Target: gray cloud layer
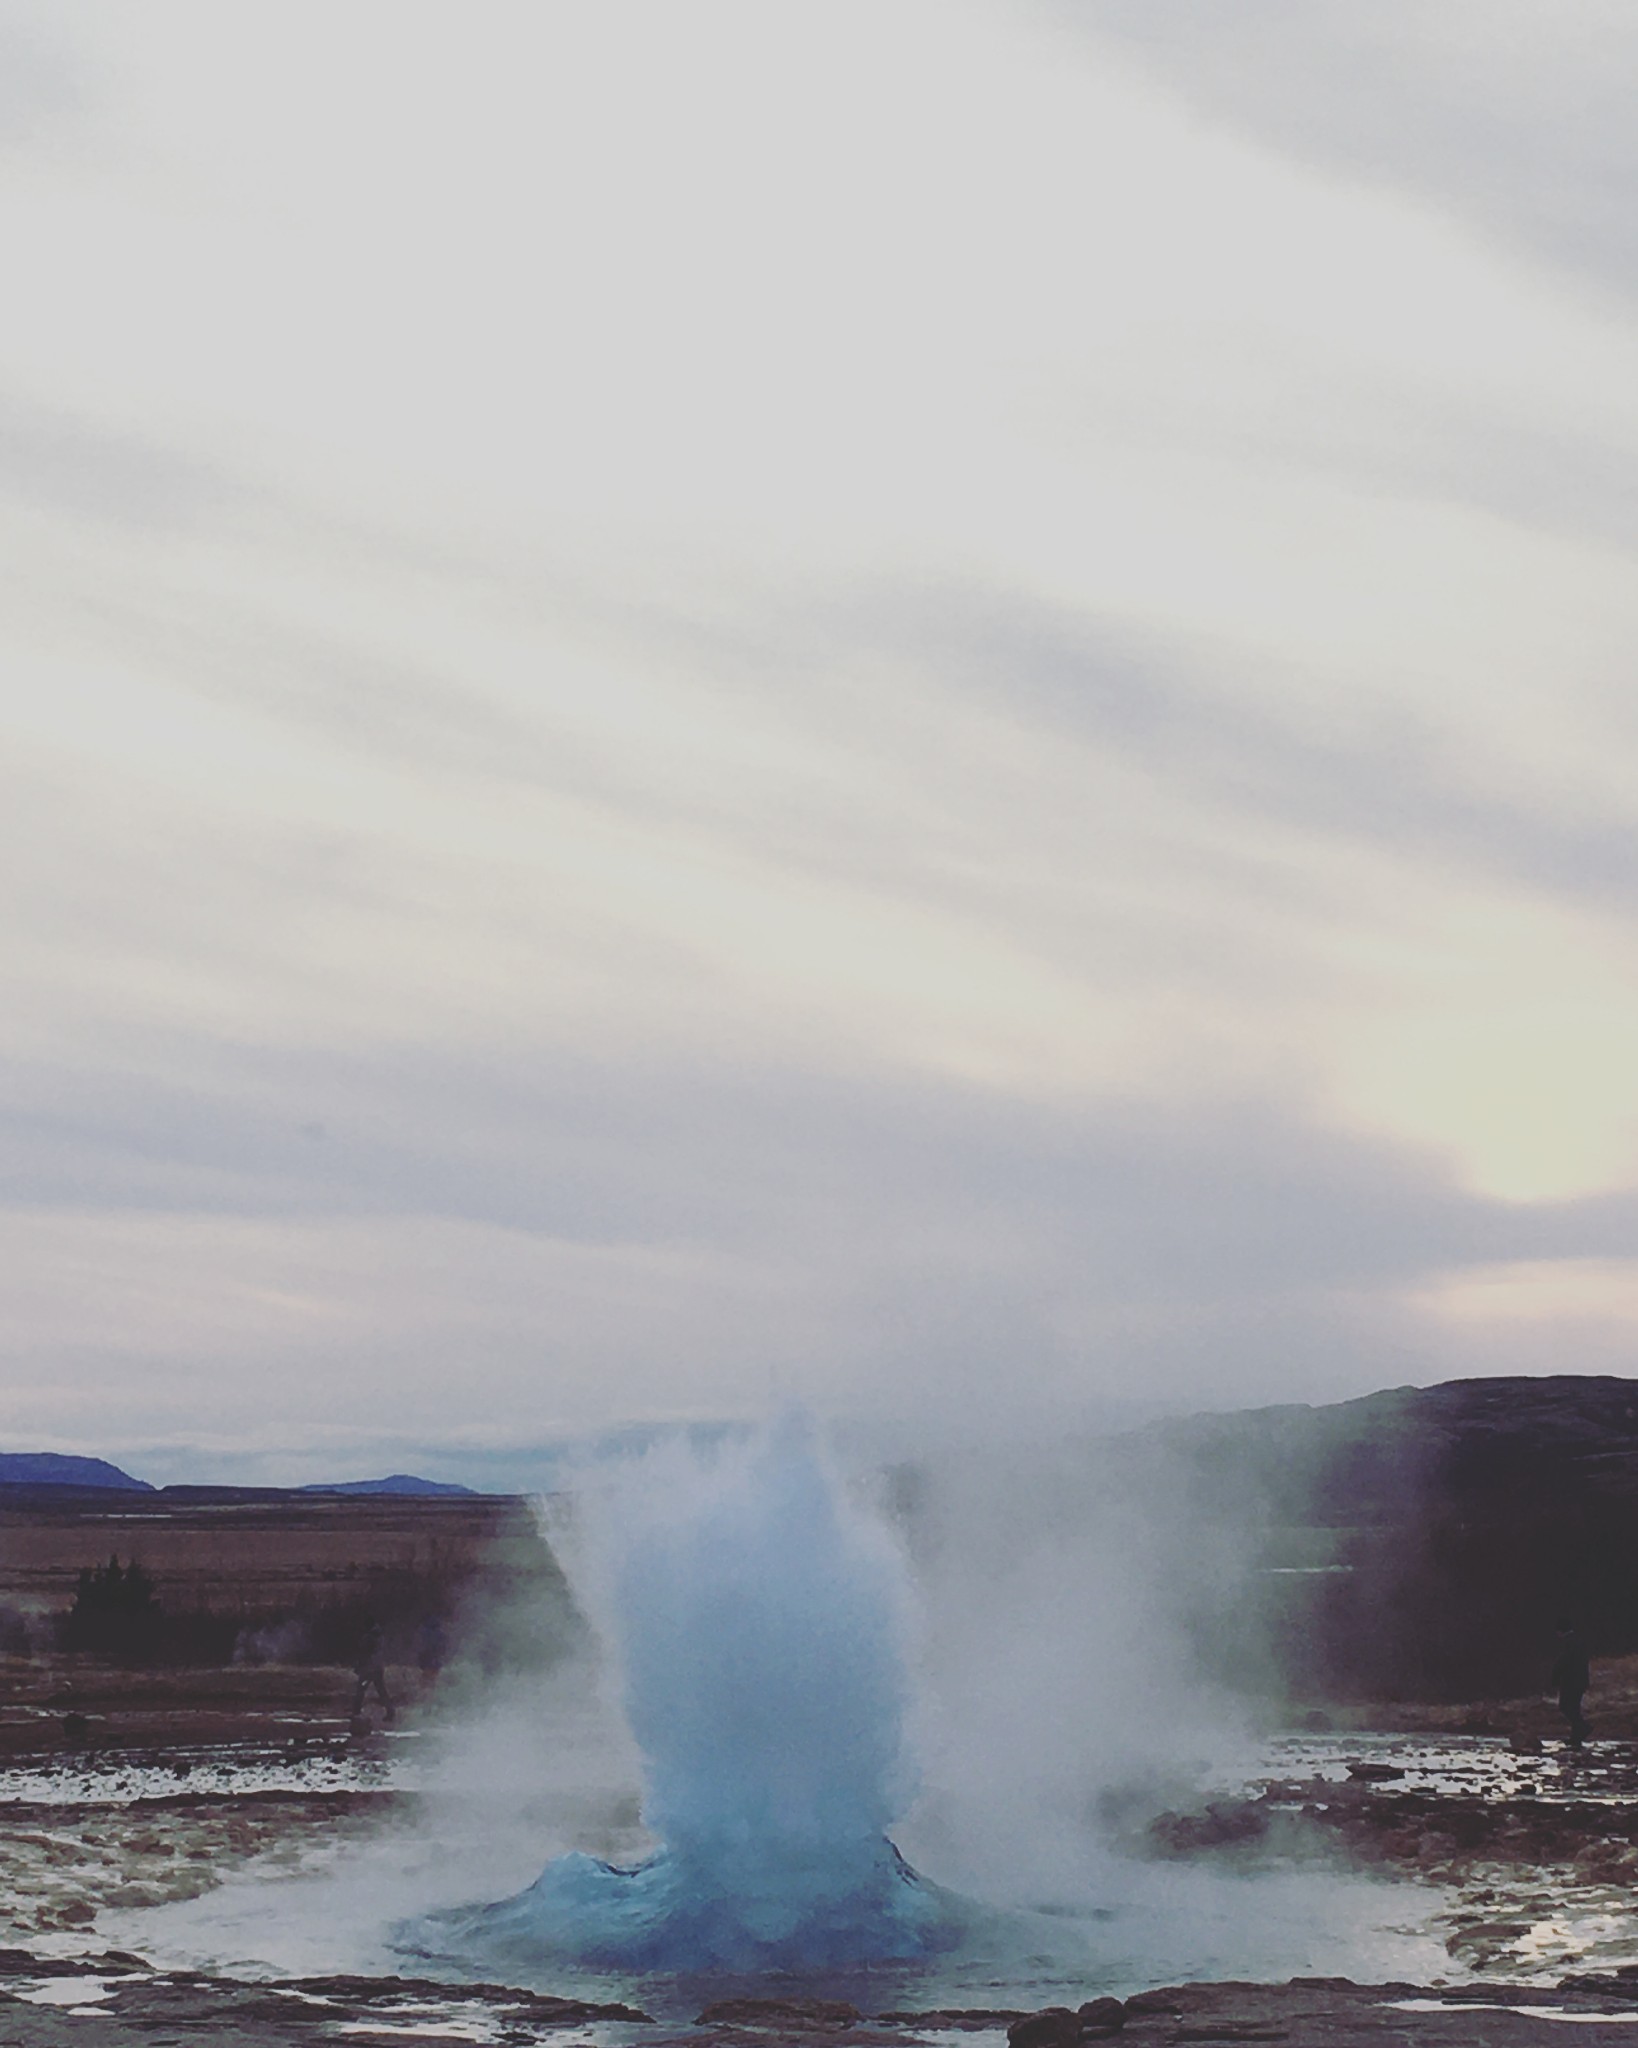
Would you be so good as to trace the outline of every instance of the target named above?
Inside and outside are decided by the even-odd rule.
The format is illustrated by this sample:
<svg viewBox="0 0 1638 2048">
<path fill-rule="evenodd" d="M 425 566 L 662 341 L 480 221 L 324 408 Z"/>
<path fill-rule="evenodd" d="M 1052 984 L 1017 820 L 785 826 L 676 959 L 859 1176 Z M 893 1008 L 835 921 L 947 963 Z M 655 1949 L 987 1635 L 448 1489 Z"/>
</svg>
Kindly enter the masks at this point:
<svg viewBox="0 0 1638 2048">
<path fill-rule="evenodd" d="M 75 1321 L 105 1258 L 123 1287 L 154 1246 L 167 1253 L 128 1348 L 177 1414 L 192 1396 L 161 1358 L 174 1274 L 233 1267 L 217 1294 L 201 1282 L 194 1386 L 220 1378 L 214 1345 L 261 1339 L 343 1384 L 353 1360 L 435 1386 L 448 1356 L 505 1355 L 496 1401 L 578 1359 L 618 1408 L 662 1403 L 668 1376 L 717 1399 L 713 1359 L 814 1359 L 848 1398 L 1014 1402 L 1026 1383 L 1078 1397 L 1133 1379 L 1177 1399 L 1339 1392 L 1445 1368 L 1411 1297 L 1500 1262 L 1628 1257 L 1638 1197 L 1507 1204 L 1464 1191 L 1447 1159 L 1336 1129 L 1311 1074 L 1120 1079 L 1118 1035 L 1197 1005 L 1251 1037 L 1347 979 L 1324 941 L 1355 917 L 1366 957 L 1424 874 L 1456 905 L 1560 906 L 1626 923 L 1638 899 L 1638 821 L 1618 779 L 1538 779 L 1527 742 L 1486 755 L 1482 686 L 1453 658 L 1450 720 L 1330 682 L 1330 717 L 1252 668 L 1286 623 L 1221 604 L 1246 646 L 1171 631 L 1162 553 L 1132 624 L 1076 600 L 1073 563 L 1029 576 L 986 515 L 1009 489 L 1051 489 L 1042 449 L 997 424 L 1014 402 L 1068 475 L 1062 517 L 1122 515 L 1081 483 L 1141 474 L 1150 439 L 1213 504 L 1178 503 L 1179 557 L 1212 571 L 1210 522 L 1284 493 L 1263 554 L 1260 604 L 1300 595 L 1310 506 L 1346 504 L 1311 561 L 1338 592 L 1405 559 L 1399 533 L 1354 563 L 1345 536 L 1457 507 L 1457 571 L 1524 531 L 1572 599 L 1638 538 L 1638 452 L 1624 426 L 1601 435 L 1549 369 L 1520 405 L 1417 374 L 1413 307 L 1380 357 L 1297 322 L 1271 360 L 1219 364 L 1174 306 L 1163 356 L 1201 375 L 1133 374 L 1091 302 L 1079 309 L 1091 363 L 1024 373 L 984 430 L 1019 461 L 963 482 L 987 517 L 946 529 L 912 493 L 872 572 L 849 543 L 782 572 L 729 538 L 692 583 L 691 478 L 677 475 L 671 530 L 580 557 L 577 517 L 498 464 L 499 543 L 460 537 L 432 462 L 400 534 L 338 512 L 346 463 L 281 489 L 254 474 L 255 404 L 214 445 L 208 401 L 187 444 L 144 426 L 141 377 L 109 419 L 0 395 L 0 518 L 47 538 L 1 571 L 22 614 L 27 691 L 66 691 L 61 719 L 23 717 L 15 765 L 0 765 L 0 857 L 14 883 L 0 1126 L 0 1202 L 29 1244 L 63 1221 L 63 1351 L 109 1346 L 74 1392 L 90 1415 L 120 1377 L 121 1309 Z M 1329 0 L 1114 0 L 1062 11 L 1093 62 L 1140 63 L 1209 117 L 1328 174 L 1407 192 L 1510 250 L 1622 295 L 1638 284 L 1637 147 L 1623 89 L 1638 30 L 1609 8 L 1530 14 Z M 760 329 L 689 299 L 699 362 L 660 320 L 600 403 L 621 433 L 652 437 L 716 347 L 749 365 Z M 51 54 L 34 9 L 0 30 L 0 153 L 72 139 L 96 82 Z M 485 368 L 485 338 L 401 389 L 411 436 L 424 399 L 537 453 L 574 410 L 588 355 L 510 387 L 515 415 L 468 407 Z M 393 1322 L 391 1296 L 431 1245 L 460 1239 L 425 1329 Z M 285 264 L 286 294 L 371 293 L 369 274 Z M 805 532 L 799 436 L 768 517 Z M 751 408 L 759 448 L 797 420 L 783 382 Z M 363 223 L 413 149 L 339 196 Z M 1056 241 L 1017 302 L 1051 309 L 1064 251 Z M 957 307 L 977 302 L 963 221 L 949 220 Z M 467 188 L 438 232 L 447 249 L 483 187 Z M 1125 1001 L 1102 1064 L 1079 1047 Z M 870 387 L 905 373 L 886 336 Z M 1563 686 L 1591 704 L 1608 679 L 1577 672 Z M 521 295 L 544 336 L 568 315 Z M 513 284 L 512 213 L 493 232 Z M 914 296 L 897 254 L 878 282 Z M 118 148 L 117 107 L 93 140 Z"/>
<path fill-rule="evenodd" d="M 1379 712 L 1334 739 L 1320 737 L 1234 691 L 1232 669 L 1224 660 L 1208 675 L 1199 655 L 1113 631 L 1099 623 L 996 592 L 987 602 L 969 592 L 929 594 L 924 600 L 887 598 L 877 614 L 877 629 L 908 644 L 948 687 L 972 692 L 1089 748 L 1117 753 L 1231 813 L 1277 821 L 1318 837 L 1355 840 L 1413 859 L 1422 855 L 1522 882 L 1570 900 L 1628 911 L 1638 907 L 1638 838 L 1629 812 L 1598 818 L 1532 791 L 1509 796 L 1483 787 L 1430 721 Z"/>
<path fill-rule="evenodd" d="M 1638 73 L 1638 25 L 1626 9 L 1590 0 L 1520 9 L 1402 0 L 1362 8 L 1351 0 L 1249 0 L 1228 8 L 1209 0 L 1111 0 L 1095 8 L 1054 6 L 1060 18 L 1137 56 L 1208 114 L 1321 168 L 1408 191 L 1506 244 L 1625 296 L 1638 290 L 1638 225 L 1629 198 L 1638 180 L 1638 130 L 1631 117 L 1632 80 Z"/>
<path fill-rule="evenodd" d="M 771 1067 L 733 1071 L 559 1060 L 542 1072 L 411 1051 L 356 1060 L 222 1048 L 196 1059 L 191 1079 L 91 1082 L 70 1068 L 17 1069 L 8 1084 L 0 1200 L 31 1207 L 107 1206 L 260 1218 L 390 1216 L 456 1219 L 595 1244 L 692 1246 L 825 1271 L 931 1267 L 947 1285 L 966 1267 L 1103 1302 L 1211 1305 L 1286 1293 L 1415 1285 L 1462 1266 L 1516 1259 L 1623 1256 L 1638 1225 L 1638 1197 L 1603 1197 L 1549 1205 L 1502 1204 L 1456 1190 L 1427 1158 L 1316 1127 L 1265 1101 L 1203 1109 L 1031 1107 L 961 1086 L 834 1078 Z"/>
<path fill-rule="evenodd" d="M 259 495 L 228 468 L 139 437 L 118 434 L 76 417 L 0 394 L 0 493 L 23 506 L 52 514 L 159 532 L 197 531 L 256 505 Z"/>
<path fill-rule="evenodd" d="M 0 156 L 28 148 L 50 139 L 87 110 L 90 96 L 83 60 L 70 54 L 54 37 L 42 33 L 38 13 L 29 9 L 24 23 L 0 10 Z"/>
</svg>

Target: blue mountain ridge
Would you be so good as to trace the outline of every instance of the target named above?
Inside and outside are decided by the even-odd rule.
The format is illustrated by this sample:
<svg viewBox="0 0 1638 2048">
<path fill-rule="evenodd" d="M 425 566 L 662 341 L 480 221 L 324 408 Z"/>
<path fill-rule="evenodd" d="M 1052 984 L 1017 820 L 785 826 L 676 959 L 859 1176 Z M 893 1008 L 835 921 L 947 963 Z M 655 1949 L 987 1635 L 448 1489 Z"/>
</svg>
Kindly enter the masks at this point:
<svg viewBox="0 0 1638 2048">
<path fill-rule="evenodd" d="M 50 1453 L 0 1453 L 0 1486 L 53 1487 L 151 1493 L 158 1491 L 150 1482 L 132 1476 L 103 1458 Z M 290 1489 L 272 1489 L 307 1494 L 332 1494 L 361 1496 L 478 1497 L 475 1488 L 400 1473 L 377 1479 L 312 1484 Z"/>
<path fill-rule="evenodd" d="M 475 1489 L 459 1484 L 435 1481 L 408 1474 L 394 1474 L 381 1479 L 331 1483 L 308 1484 L 294 1490 L 306 1494 L 382 1495 L 475 1497 Z"/>
<path fill-rule="evenodd" d="M 49 1453 L 0 1453 L 0 1484 L 67 1487 L 150 1492 L 155 1490 L 150 1483 L 132 1476 L 108 1462 L 99 1458 Z"/>
</svg>

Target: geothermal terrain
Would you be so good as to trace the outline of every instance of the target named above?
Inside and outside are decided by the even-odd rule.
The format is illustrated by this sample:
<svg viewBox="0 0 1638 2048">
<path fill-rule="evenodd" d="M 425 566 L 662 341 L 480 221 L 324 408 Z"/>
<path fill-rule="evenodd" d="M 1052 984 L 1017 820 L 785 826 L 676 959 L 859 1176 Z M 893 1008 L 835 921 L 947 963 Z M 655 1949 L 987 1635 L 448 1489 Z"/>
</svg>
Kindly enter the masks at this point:
<svg viewBox="0 0 1638 2048">
<path fill-rule="evenodd" d="M 630 1741 L 609 1735 L 605 1675 L 540 1518 L 522 1500 L 16 1485 L 0 1488 L 0 2042 L 376 2039 L 753 2041 L 835 2032 L 857 2043 L 987 2038 L 1049 2048 L 1121 2030 L 1144 2042 L 1411 2039 L 1514 2042 L 1638 2024 L 1638 1389 L 1623 1381 L 1565 1378 L 1404 1390 L 1337 1407 L 1194 1419 L 1066 1453 L 1109 1541 L 1133 1542 L 1132 1503 L 1162 1500 L 1190 1544 L 1149 1543 L 1173 1590 L 1146 1580 L 1142 1622 L 1184 1643 L 1204 1698 L 1237 1702 L 1242 1736 L 1193 1774 L 1091 1773 L 1075 1824 L 1098 1848 L 1097 1906 L 1079 1920 L 1009 1878 L 1024 1936 L 976 1964 L 735 1984 L 512 1971 L 488 1984 L 416 1962 L 385 1939 L 394 1917 L 519 1889 L 565 1847 L 628 1864 L 644 1854 Z M 1592 1740 L 1572 1751 L 1543 1685 L 1559 1611 L 1570 1610 L 1593 1650 Z M 919 1571 L 948 1557 L 947 1502 L 927 1473 L 906 1467 L 882 1489 Z M 1101 1727 L 1018 1668 L 1018 1706 L 1097 1748 Z M 381 1628 L 392 1719 L 373 1696 L 355 1717 L 353 1651 L 370 1622 Z"/>
</svg>

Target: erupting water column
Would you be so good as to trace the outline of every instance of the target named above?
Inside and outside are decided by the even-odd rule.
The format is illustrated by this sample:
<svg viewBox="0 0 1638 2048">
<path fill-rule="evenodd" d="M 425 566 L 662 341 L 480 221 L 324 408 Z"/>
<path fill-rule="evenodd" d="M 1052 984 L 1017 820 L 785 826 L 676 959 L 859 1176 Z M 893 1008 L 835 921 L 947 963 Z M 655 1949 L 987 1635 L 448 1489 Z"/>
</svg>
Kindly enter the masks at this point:
<svg viewBox="0 0 1638 2048">
<path fill-rule="evenodd" d="M 884 1833 L 909 1796 L 904 1748 L 903 1578 L 892 1544 L 842 1499 L 802 1418 L 790 1417 L 753 1446 L 734 1446 L 624 1495 L 624 1512 L 606 1533 L 610 1627 L 623 1674 L 625 1710 L 644 1757 L 644 1821 L 665 1847 L 631 1870 L 576 1853 L 553 1861 L 529 1890 L 497 1904 L 439 1917 L 439 1947 L 475 1955 L 550 1956 L 602 1967 L 673 1972 L 815 1970 L 932 1954 L 956 1940 L 961 1904 L 911 1871 Z"/>
</svg>

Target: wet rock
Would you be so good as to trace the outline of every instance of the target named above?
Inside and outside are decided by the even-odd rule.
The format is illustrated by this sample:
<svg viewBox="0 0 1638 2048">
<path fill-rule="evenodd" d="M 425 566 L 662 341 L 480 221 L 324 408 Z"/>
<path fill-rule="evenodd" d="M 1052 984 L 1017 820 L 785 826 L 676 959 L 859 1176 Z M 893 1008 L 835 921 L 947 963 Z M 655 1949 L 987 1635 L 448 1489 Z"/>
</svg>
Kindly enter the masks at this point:
<svg viewBox="0 0 1638 2048">
<path fill-rule="evenodd" d="M 1638 1984 L 1611 1976 L 1581 1981 L 1557 1991 L 1538 1984 L 1482 1984 L 1438 1990 L 1399 1982 L 1359 1986 L 1340 1979 L 1302 1979 L 1281 1986 L 1240 1983 L 1192 1984 L 1140 1994 L 1125 2006 L 1128 2033 L 1156 2048 L 1223 2048 L 1289 2042 L 1299 2048 L 1564 2048 L 1566 2021 L 1631 2020 Z M 495 2007 L 488 2038 L 524 2045 L 538 2036 L 531 2028 L 530 1994 L 495 1985 L 454 1987 L 422 1980 L 350 1980 L 396 1987 L 386 2012 L 377 2000 L 326 2001 L 322 2006 L 278 1996 L 279 1986 L 210 1979 L 179 1971 L 106 1986 L 97 2003 L 58 2009 L 22 2005 L 0 1988 L 4 2017 L 0 2038 L 21 2048 L 115 2048 L 135 2040 L 239 2043 L 241 2048 L 303 2048 L 343 2031 L 364 2035 L 382 2029 L 455 2045 L 472 2030 L 451 2015 L 451 2000 L 479 1998 Z M 655 2048 L 755 2048 L 756 2041 L 815 2040 L 817 2035 L 791 2022 L 807 2001 L 750 2000 L 741 2006 L 774 2021 L 763 2036 L 726 2023 L 717 2031 L 661 2032 Z M 848 2048 L 904 2048 L 904 2035 L 890 2033 L 878 2019 L 847 2031 Z M 1046 2018 L 1080 2023 L 1083 2015 L 1059 2008 L 1016 2018 L 1023 2025 Z M 63 1973 L 97 1976 L 88 1958 Z M 908 2015 L 931 2024 L 942 2014 Z M 33 1959 L 35 1977 L 52 1974 Z M 1592 2040 L 1619 2038 L 1593 2030 Z"/>
<path fill-rule="evenodd" d="M 228 1992 L 219 1999 L 219 2022 L 231 2025 L 235 2035 L 244 2038 L 244 2030 L 253 2025 L 264 2024 L 283 2029 L 292 2025 L 309 2028 L 335 2017 L 316 2008 L 303 2009 L 271 1992 Z M 167 2020 L 163 2003 L 159 2007 L 158 2019 L 162 2025 Z M 179 2024 L 173 2017 L 169 2024 Z M 138 2024 L 144 2023 L 138 2014 Z"/>
<path fill-rule="evenodd" d="M 1380 1761 L 1354 1761 L 1347 1764 L 1347 1773 L 1352 1780 L 1368 1783 L 1380 1783 L 1403 1779 L 1406 1773 L 1403 1767 Z"/>
<path fill-rule="evenodd" d="M 781 2044 L 844 2040 L 849 2048 L 923 2048 L 922 2037 L 899 2028 L 863 2021 L 844 2029 L 809 2028 L 788 2020 L 770 2023 L 766 2028 L 739 2025 L 695 2026 L 674 2035 L 660 2033 L 644 2044 L 646 2048 L 781 2048 Z M 501 2040 L 523 2044 L 529 2038 L 520 2030 L 509 2030 Z"/>
<path fill-rule="evenodd" d="M 1290 2030 L 1286 2027 L 1255 2020 L 1242 2021 L 1216 2019 L 1204 2022 L 1179 2026 L 1172 2036 L 1173 2043 L 1249 2043 L 1278 2042 L 1288 2039 Z"/>
<path fill-rule="evenodd" d="M 1638 1998 L 1638 1984 L 1628 1972 L 1630 1965 L 1609 1974 L 1594 1973 L 1574 1974 L 1560 1979 L 1556 1988 L 1562 1992 L 1594 1995 L 1604 1999 L 1617 1998 L 1628 2001 Z"/>
<path fill-rule="evenodd" d="M 1129 2019 L 1172 2015 L 1176 2009 L 1173 1992 L 1169 1989 L 1161 1989 L 1133 1994 L 1124 2001 L 1124 2008 Z"/>
<path fill-rule="evenodd" d="M 122 1909 L 148 1909 L 165 1902 L 166 1894 L 162 1889 L 149 1885 L 133 1883 L 113 1886 L 103 1894 L 102 1901 L 105 1905 Z"/>
<path fill-rule="evenodd" d="M 719 2001 L 704 2008 L 694 2021 L 697 2026 L 729 2026 L 771 2029 L 793 2027 L 806 2031 L 850 2028 L 863 2017 L 859 2009 L 848 2002 L 813 1999 L 774 1999 L 740 1998 Z"/>
<path fill-rule="evenodd" d="M 1077 2015 L 1080 2021 L 1080 2041 L 1101 2038 L 1121 2031 L 1127 2021 L 1123 2003 L 1114 1997 L 1102 1996 L 1083 2003 L 1078 2009 Z"/>
<path fill-rule="evenodd" d="M 489 1983 L 472 1983 L 459 1986 L 459 1995 L 466 2000 L 506 2006 L 538 2024 L 579 2025 L 602 2021 L 653 2025 L 650 2014 L 622 2003 L 599 2003 Z M 374 1977 L 343 1973 L 278 1981 L 266 1988 L 360 2007 L 383 2002 L 393 2004 L 419 1999 L 443 2003 L 451 1997 L 451 1985 L 437 1980 L 396 1976 Z"/>
<path fill-rule="evenodd" d="M 1038 2010 L 1011 2024 L 1006 2032 L 1010 2048 L 1076 2048 L 1081 2038 L 1082 2025 L 1079 2013 L 1063 2006 L 1053 2006 Z"/>
<path fill-rule="evenodd" d="M 1029 2014 L 1013 2017 L 1007 2029 L 1010 2048 L 1077 2048 L 1077 2044 L 1108 2038 L 1124 2029 L 1128 2009 L 1117 1997 L 1101 1996 L 1083 2003 L 1076 2011 L 1062 2006 L 1045 2007 Z"/>
<path fill-rule="evenodd" d="M 1020 2009 L 974 2008 L 940 2008 L 920 2011 L 890 2011 L 877 2016 L 876 2024 L 880 2026 L 902 2026 L 941 2031 L 976 2030 L 995 2030 L 1028 2017 Z"/>
<path fill-rule="evenodd" d="M 1161 1854 L 1176 1856 L 1247 1846 L 1263 1841 L 1271 1824 L 1268 1811 L 1261 1803 L 1249 1800 L 1230 1800 L 1211 1803 L 1197 1813 L 1165 1812 L 1151 1821 L 1148 1833 L 1151 1845 Z"/>
</svg>

